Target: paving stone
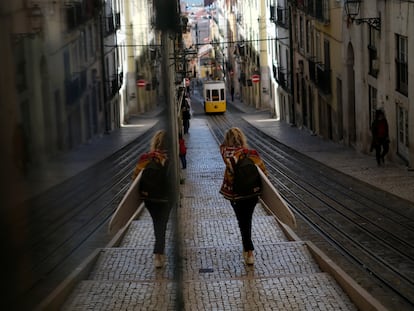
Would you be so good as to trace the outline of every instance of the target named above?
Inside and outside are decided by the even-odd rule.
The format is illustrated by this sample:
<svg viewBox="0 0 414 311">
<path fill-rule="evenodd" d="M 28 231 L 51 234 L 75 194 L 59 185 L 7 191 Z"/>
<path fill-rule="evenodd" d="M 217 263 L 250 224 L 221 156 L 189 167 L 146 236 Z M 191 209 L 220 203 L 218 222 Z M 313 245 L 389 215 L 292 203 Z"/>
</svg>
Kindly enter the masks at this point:
<svg viewBox="0 0 414 311">
<path fill-rule="evenodd" d="M 324 273 L 313 274 L 300 276 L 285 276 L 274 278 L 257 278 L 238 280 L 219 280 L 208 282 L 184 282 L 185 310 L 290 310 L 300 311 L 305 310 L 313 311 L 318 310 L 357 310 L 356 308 L 342 290 L 330 276 Z"/>
<path fill-rule="evenodd" d="M 66 302 L 62 310 L 80 311 L 89 310 L 109 310 L 113 311 L 118 310 L 175 310 L 175 302 L 176 294 L 175 284 L 171 282 L 160 281 L 156 282 L 109 282 L 87 281 L 82 281 Z"/>
<path fill-rule="evenodd" d="M 153 254 L 152 249 L 147 248 L 139 249 L 135 248 L 131 249 L 127 248 L 109 248 L 101 250 L 99 257 L 88 278 L 89 280 L 114 281 L 140 281 L 171 280 L 174 278 L 174 258 L 170 249 L 166 249 L 166 263 L 164 269 L 155 269 L 154 267 Z"/>
<path fill-rule="evenodd" d="M 188 168 L 180 173 L 186 182 L 181 187 L 181 204 L 168 223 L 166 238 L 166 265 L 160 269 L 154 268 L 153 255 L 154 234 L 151 217 L 146 209 L 130 226 L 122 242 L 121 247 L 102 250 L 87 280 L 81 282 L 65 303 L 63 310 L 175 310 L 177 306 L 177 294 L 181 292 L 184 304 L 183 310 L 329 310 L 357 310 L 330 275 L 322 273 L 303 242 L 289 242 L 273 216 L 268 215 L 261 205 L 257 205 L 253 216 L 252 237 L 255 248 L 255 266 L 248 266 L 243 263 L 241 238 L 236 218 L 230 204 L 219 193 L 224 167 L 217 145 L 204 121 L 195 119 L 192 123 L 191 134 L 186 137 L 188 150 Z M 178 256 L 173 256 L 180 249 Z"/>
<path fill-rule="evenodd" d="M 245 265 L 242 257 L 242 252 L 240 247 L 234 247 L 218 248 L 214 247 L 208 248 L 187 248 L 183 250 L 183 275 L 185 280 L 217 279 L 279 277 L 286 275 L 298 275 L 321 272 L 318 266 L 313 260 L 304 242 L 285 242 L 276 244 L 260 245 L 255 249 L 255 262 L 254 266 L 249 266 Z"/>
<path fill-rule="evenodd" d="M 182 220 L 183 245 L 190 247 L 225 247 L 231 245 L 242 245 L 240 232 L 236 218 L 234 216 L 227 218 L 222 218 L 193 221 L 189 220 Z M 255 216 L 252 221 L 252 237 L 253 243 L 257 243 L 268 244 L 287 240 L 282 230 L 278 227 L 275 219 L 271 216 Z"/>
</svg>

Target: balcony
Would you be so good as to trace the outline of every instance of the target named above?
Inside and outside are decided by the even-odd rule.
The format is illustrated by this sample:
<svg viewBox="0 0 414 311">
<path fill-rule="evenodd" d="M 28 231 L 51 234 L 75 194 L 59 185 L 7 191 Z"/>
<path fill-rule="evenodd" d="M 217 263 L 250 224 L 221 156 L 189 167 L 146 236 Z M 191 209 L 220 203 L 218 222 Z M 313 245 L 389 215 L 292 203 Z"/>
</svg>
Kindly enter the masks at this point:
<svg viewBox="0 0 414 311">
<path fill-rule="evenodd" d="M 79 1 L 69 0 L 65 2 L 64 8 L 67 27 L 68 31 L 75 29 L 89 20 L 97 16 L 100 9 L 101 4 L 95 0 L 85 0 L 83 4 Z"/>
<path fill-rule="evenodd" d="M 270 5 L 270 21 L 273 21 L 271 22 L 276 23 L 275 8 L 275 6 L 274 5 Z"/>
<path fill-rule="evenodd" d="M 277 22 L 276 20 L 277 25 L 278 25 L 283 28 L 288 29 L 288 9 L 286 8 L 281 7 L 277 7 Z"/>
</svg>

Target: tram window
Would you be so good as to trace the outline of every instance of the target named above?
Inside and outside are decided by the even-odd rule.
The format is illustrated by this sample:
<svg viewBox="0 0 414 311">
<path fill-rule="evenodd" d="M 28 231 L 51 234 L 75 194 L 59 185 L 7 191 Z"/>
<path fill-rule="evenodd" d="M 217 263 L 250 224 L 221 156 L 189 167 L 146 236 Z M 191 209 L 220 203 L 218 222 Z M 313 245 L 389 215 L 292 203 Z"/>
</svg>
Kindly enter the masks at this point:
<svg viewBox="0 0 414 311">
<path fill-rule="evenodd" d="M 209 101 L 211 97 L 211 91 L 210 90 L 206 90 L 206 97 L 207 101 Z"/>
<path fill-rule="evenodd" d="M 224 100 L 225 99 L 224 90 L 225 89 L 221 89 L 220 92 L 221 96 L 221 100 Z"/>
<path fill-rule="evenodd" d="M 212 90 L 212 99 L 213 101 L 217 101 L 220 100 L 219 95 L 219 94 L 218 90 Z"/>
</svg>

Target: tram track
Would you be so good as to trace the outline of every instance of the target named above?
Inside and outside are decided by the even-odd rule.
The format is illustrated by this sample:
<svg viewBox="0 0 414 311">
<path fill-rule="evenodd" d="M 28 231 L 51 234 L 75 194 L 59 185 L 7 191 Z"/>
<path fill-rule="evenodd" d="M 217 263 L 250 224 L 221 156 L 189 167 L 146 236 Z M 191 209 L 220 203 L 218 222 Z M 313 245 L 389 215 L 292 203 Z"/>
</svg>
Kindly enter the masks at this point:
<svg viewBox="0 0 414 311">
<path fill-rule="evenodd" d="M 128 188 L 131 181 L 131 174 L 139 155 L 148 150 L 148 143 L 157 128 L 153 127 L 132 142 L 112 155 L 64 182 L 25 202 L 23 207 L 28 211 L 28 219 L 21 219 L 20 226 L 25 232 L 27 239 L 25 247 L 26 257 L 30 259 L 30 265 L 24 273 L 30 276 L 21 296 L 25 298 L 18 304 L 24 304 L 21 309 L 31 309 L 38 303 L 72 271 L 96 248 L 103 247 L 111 240 L 107 230 L 107 225 L 111 216 Z"/>
<path fill-rule="evenodd" d="M 391 306 L 405 306 L 398 309 L 405 310 L 414 309 L 413 259 L 414 252 L 412 244 L 414 219 L 401 204 L 402 200 L 325 166 L 281 144 L 252 126 L 233 113 L 231 107 L 226 115 L 206 116 L 214 135 L 218 141 L 222 141 L 224 133 L 230 126 L 239 126 L 246 133 L 250 145 L 259 151 L 266 164 L 272 182 L 292 208 L 300 223 L 301 238 L 310 240 L 325 250 L 335 249 L 336 261 L 345 256 L 358 270 L 376 278 L 401 299 Z M 65 272 L 73 270 L 80 261 L 73 258 L 73 266 L 67 265 L 71 258 L 84 256 L 88 250 L 106 246 L 106 224 L 129 185 L 131 172 L 139 155 L 146 150 L 148 142 L 154 129 L 144 134 L 138 140 L 103 161 L 27 203 L 31 212 L 28 236 L 33 238 L 27 248 L 35 254 L 31 273 L 37 277 L 33 279 L 27 295 L 38 296 L 45 293 L 44 281 L 51 276 L 61 274 L 63 279 L 66 275 L 60 269 L 66 264 Z"/>
<path fill-rule="evenodd" d="M 412 204 L 343 174 L 291 149 L 255 128 L 242 119 L 226 114 L 206 117 L 217 141 L 222 141 L 224 133 L 230 126 L 237 126 L 243 129 L 251 147 L 259 150 L 268 170 L 272 182 L 292 208 L 297 217 L 312 228 L 312 239 L 316 236 L 336 250 L 338 256 L 344 256 L 356 266 L 385 285 L 392 292 L 400 297 L 401 304 L 414 310 L 414 248 L 412 244 L 414 233 L 414 217 L 407 212 L 406 206 Z M 305 239 L 307 234 L 304 229 Z"/>
</svg>

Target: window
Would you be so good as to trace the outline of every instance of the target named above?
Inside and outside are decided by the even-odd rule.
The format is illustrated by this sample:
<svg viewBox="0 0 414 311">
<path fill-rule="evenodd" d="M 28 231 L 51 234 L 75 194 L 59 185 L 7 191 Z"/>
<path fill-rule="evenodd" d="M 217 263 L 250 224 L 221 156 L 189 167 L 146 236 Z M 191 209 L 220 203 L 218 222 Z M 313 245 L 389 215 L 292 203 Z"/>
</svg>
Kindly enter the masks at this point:
<svg viewBox="0 0 414 311">
<path fill-rule="evenodd" d="M 80 51 L 79 47 L 79 43 L 78 41 L 74 41 L 70 46 L 70 74 L 73 75 L 77 72 L 79 71 L 79 51 Z"/>
<path fill-rule="evenodd" d="M 316 61 L 320 61 L 319 62 L 322 60 L 321 51 L 321 41 L 320 32 L 316 32 L 315 37 L 315 51 Z"/>
<path fill-rule="evenodd" d="M 212 96 L 211 100 L 214 101 L 219 101 L 220 99 L 220 94 L 218 89 L 213 89 L 212 92 Z"/>
<path fill-rule="evenodd" d="M 304 27 L 303 18 L 304 17 L 300 16 L 299 21 L 299 46 L 300 50 L 303 50 L 304 46 L 304 33 L 303 31 Z"/>
<path fill-rule="evenodd" d="M 22 41 L 20 41 L 15 51 L 15 55 L 16 63 L 15 61 L 16 71 L 16 85 L 17 89 L 19 92 L 23 92 L 27 87 L 27 64 L 25 60 L 25 52 L 26 54 L 25 46 Z"/>
<path fill-rule="evenodd" d="M 329 40 L 324 39 L 324 65 L 326 70 L 330 69 L 330 44 Z"/>
<path fill-rule="evenodd" d="M 329 1 L 327 0 L 315 0 L 315 16 L 318 20 L 322 22 L 327 23 L 329 22 Z"/>
<path fill-rule="evenodd" d="M 408 109 L 407 109 L 402 105 L 398 103 L 397 104 L 397 151 L 400 156 L 408 161 L 409 157 L 409 126 Z"/>
<path fill-rule="evenodd" d="M 377 50 L 379 34 L 379 30 L 371 26 L 369 28 L 369 43 L 368 47 L 369 61 L 369 74 L 375 77 L 377 77 L 379 69 Z"/>
<path fill-rule="evenodd" d="M 88 58 L 88 54 L 87 47 L 88 43 L 87 42 L 87 37 L 85 29 L 80 32 L 80 50 L 81 48 L 80 54 L 82 57 L 82 61 L 83 63 L 87 62 Z"/>
<path fill-rule="evenodd" d="M 397 91 L 405 95 L 408 95 L 408 68 L 407 57 L 408 53 L 407 42 L 407 37 L 396 35 L 396 49 L 397 53 L 396 58 L 396 87 Z"/>
<path fill-rule="evenodd" d="M 88 45 L 87 50 L 88 48 L 89 56 L 90 58 L 94 57 L 94 41 L 93 30 L 91 26 L 89 24 L 88 29 L 87 35 L 88 37 Z"/>
<path fill-rule="evenodd" d="M 398 107 L 398 138 L 399 142 L 403 144 L 404 146 L 408 147 L 408 114 L 406 110 L 402 106 Z"/>
<path fill-rule="evenodd" d="M 370 109 L 369 113 L 370 121 L 369 119 L 369 124 L 373 124 L 372 123 L 375 117 L 375 112 L 377 108 L 377 90 L 376 88 L 369 85 L 369 109 Z"/>
<path fill-rule="evenodd" d="M 306 25 L 306 52 L 307 54 L 311 53 L 310 46 L 311 31 L 311 27 L 310 22 L 311 21 L 307 20 Z"/>
</svg>

